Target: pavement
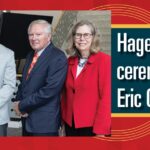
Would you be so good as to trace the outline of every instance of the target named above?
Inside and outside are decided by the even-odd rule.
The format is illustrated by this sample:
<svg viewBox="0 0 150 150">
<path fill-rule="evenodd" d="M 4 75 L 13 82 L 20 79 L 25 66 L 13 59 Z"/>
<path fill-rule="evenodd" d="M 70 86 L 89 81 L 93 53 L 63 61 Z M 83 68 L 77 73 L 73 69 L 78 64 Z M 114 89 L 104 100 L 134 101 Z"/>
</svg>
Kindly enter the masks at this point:
<svg viewBox="0 0 150 150">
<path fill-rule="evenodd" d="M 21 136 L 22 134 L 21 135 L 22 129 L 23 128 L 8 128 L 7 135 L 8 137 L 15 136 L 16 137 L 17 136 Z"/>
<path fill-rule="evenodd" d="M 8 124 L 7 136 L 22 136 L 22 126 L 21 121 L 10 121 Z"/>
</svg>

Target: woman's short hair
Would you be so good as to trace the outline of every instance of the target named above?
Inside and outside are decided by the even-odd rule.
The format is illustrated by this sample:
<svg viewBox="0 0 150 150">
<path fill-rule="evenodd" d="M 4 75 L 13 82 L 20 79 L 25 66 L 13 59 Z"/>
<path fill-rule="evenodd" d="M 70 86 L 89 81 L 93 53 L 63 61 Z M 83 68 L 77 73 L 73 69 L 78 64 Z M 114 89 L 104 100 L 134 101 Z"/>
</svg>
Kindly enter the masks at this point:
<svg viewBox="0 0 150 150">
<path fill-rule="evenodd" d="M 51 26 L 51 25 L 48 21 L 40 19 L 39 20 L 35 20 L 30 23 L 28 29 L 28 34 L 29 32 L 29 31 L 32 26 L 32 25 L 37 24 L 41 24 L 45 25 L 45 33 L 51 34 L 51 29 L 52 31 Z"/>
<path fill-rule="evenodd" d="M 72 55 L 70 56 L 74 56 L 78 54 L 78 52 L 75 46 L 74 41 L 74 35 L 75 35 L 77 30 L 80 26 L 87 25 L 90 29 L 93 36 L 93 39 L 91 44 L 90 51 L 91 55 L 93 53 L 97 53 L 100 49 L 100 38 L 97 31 L 95 27 L 90 21 L 86 20 L 81 20 L 81 21 L 75 24 L 72 29 L 71 32 L 68 37 L 67 41 L 68 45 L 66 50 L 67 54 Z"/>
</svg>

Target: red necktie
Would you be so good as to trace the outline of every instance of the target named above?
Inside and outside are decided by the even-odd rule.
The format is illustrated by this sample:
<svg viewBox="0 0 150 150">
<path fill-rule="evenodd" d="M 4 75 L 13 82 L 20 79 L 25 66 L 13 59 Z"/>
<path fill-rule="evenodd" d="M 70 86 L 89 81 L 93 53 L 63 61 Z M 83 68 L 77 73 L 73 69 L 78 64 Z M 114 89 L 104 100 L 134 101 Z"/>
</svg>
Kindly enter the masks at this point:
<svg viewBox="0 0 150 150">
<path fill-rule="evenodd" d="M 27 74 L 27 78 L 25 79 L 28 79 L 28 77 L 31 72 L 31 71 L 36 63 L 38 59 L 38 57 L 39 57 L 37 53 L 34 53 L 34 56 L 30 65 L 30 67 Z"/>
</svg>

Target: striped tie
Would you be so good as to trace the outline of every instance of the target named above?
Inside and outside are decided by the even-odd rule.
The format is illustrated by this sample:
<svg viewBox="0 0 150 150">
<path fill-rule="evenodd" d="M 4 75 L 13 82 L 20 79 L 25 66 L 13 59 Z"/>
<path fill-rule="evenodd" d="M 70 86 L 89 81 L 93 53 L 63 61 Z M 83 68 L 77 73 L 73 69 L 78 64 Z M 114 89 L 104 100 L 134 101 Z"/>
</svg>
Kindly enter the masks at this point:
<svg viewBox="0 0 150 150">
<path fill-rule="evenodd" d="M 28 71 L 26 79 L 28 79 L 29 75 L 31 72 L 38 59 L 38 57 L 39 57 L 37 53 L 34 53 L 34 56 L 30 65 L 30 67 Z"/>
</svg>

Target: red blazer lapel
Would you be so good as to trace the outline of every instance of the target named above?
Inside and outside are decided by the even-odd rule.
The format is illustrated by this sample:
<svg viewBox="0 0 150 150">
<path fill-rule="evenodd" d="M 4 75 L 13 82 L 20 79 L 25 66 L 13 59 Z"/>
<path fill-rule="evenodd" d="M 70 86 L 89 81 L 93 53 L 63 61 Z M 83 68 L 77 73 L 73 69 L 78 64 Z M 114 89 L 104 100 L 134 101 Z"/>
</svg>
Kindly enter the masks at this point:
<svg viewBox="0 0 150 150">
<path fill-rule="evenodd" d="M 70 57 L 69 60 L 69 65 L 71 65 L 70 69 L 71 68 L 70 70 L 75 81 L 76 77 L 76 73 L 77 69 L 78 59 L 77 57 Z"/>
</svg>

